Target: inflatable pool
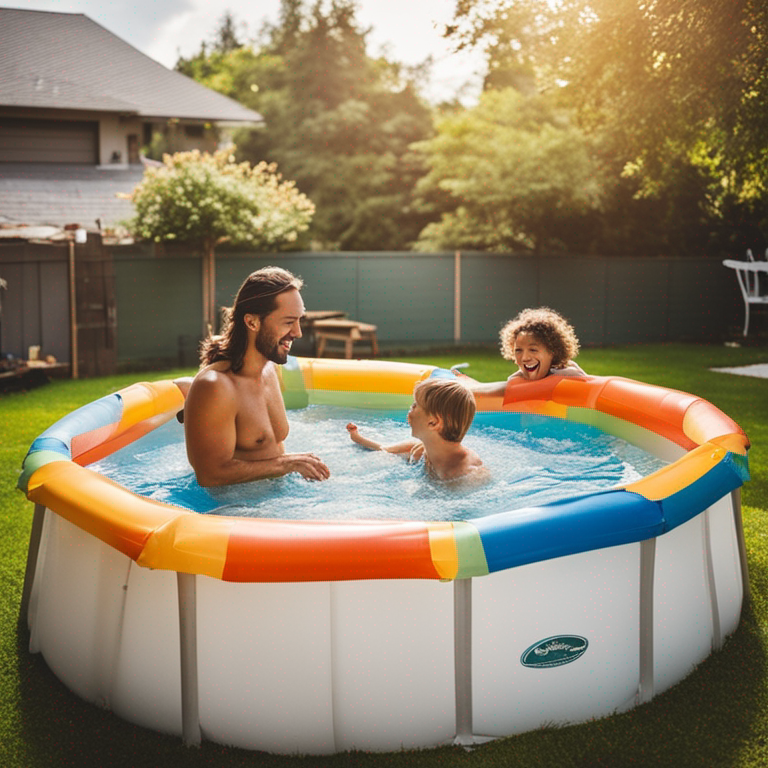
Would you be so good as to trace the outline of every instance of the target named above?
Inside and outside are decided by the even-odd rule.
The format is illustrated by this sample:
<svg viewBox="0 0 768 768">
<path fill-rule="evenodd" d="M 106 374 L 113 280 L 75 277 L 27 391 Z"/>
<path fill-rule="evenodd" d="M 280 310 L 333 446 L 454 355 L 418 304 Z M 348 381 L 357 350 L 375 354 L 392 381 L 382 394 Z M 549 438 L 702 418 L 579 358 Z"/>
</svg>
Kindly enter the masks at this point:
<svg viewBox="0 0 768 768">
<path fill-rule="evenodd" d="M 321 754 L 349 750 L 391 750 L 480 741 L 554 724 L 580 722 L 629 709 L 680 681 L 737 627 L 748 584 L 740 511 L 740 486 L 748 479 L 746 435 L 726 414 L 696 396 L 616 377 L 548 377 L 540 381 L 510 383 L 503 398 L 478 399 L 479 412 L 495 419 L 566 419 L 616 435 L 670 462 L 661 470 L 624 487 L 462 522 L 294 521 L 204 515 L 138 496 L 86 467 L 171 419 L 183 406 L 183 394 L 173 382 L 139 383 L 76 410 L 48 429 L 30 447 L 18 485 L 36 505 L 22 604 L 29 625 L 31 652 L 42 652 L 50 668 L 75 693 L 145 727 L 180 735 L 190 745 L 205 739 L 268 752 Z M 407 410 L 417 380 L 453 374 L 432 367 L 394 362 L 291 358 L 281 373 L 288 408 L 319 404 Z"/>
</svg>

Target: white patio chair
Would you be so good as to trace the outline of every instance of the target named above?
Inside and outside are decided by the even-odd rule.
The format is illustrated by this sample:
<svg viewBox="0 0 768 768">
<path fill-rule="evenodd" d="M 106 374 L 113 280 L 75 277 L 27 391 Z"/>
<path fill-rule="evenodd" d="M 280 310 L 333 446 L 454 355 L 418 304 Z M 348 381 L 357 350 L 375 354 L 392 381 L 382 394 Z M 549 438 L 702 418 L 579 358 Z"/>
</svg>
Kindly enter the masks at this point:
<svg viewBox="0 0 768 768">
<path fill-rule="evenodd" d="M 751 261 L 724 260 L 723 265 L 736 271 L 736 275 L 745 305 L 745 320 L 743 334 L 745 338 L 748 334 L 750 311 L 750 305 L 768 305 L 768 288 L 761 290 L 760 272 L 768 275 L 768 261 L 755 261 L 749 249 L 746 254 Z"/>
</svg>

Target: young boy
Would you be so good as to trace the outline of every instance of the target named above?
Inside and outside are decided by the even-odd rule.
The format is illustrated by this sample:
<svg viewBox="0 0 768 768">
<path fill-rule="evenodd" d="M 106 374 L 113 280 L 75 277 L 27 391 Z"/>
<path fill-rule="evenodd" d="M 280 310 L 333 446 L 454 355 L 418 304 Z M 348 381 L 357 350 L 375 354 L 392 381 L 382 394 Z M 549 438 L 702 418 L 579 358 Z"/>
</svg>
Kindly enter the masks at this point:
<svg viewBox="0 0 768 768">
<path fill-rule="evenodd" d="M 455 380 L 447 379 L 428 379 L 417 384 L 414 390 L 414 401 L 408 413 L 407 418 L 414 439 L 388 446 L 383 446 L 377 442 L 362 436 L 354 423 L 349 423 L 347 427 L 351 439 L 356 443 L 371 450 L 381 450 L 393 453 L 409 454 L 409 461 L 417 461 L 424 455 L 427 471 L 439 480 L 451 480 L 470 477 L 474 480 L 486 480 L 489 473 L 476 453 L 462 445 L 462 441 L 474 418 L 476 407 L 474 397 L 470 391 Z"/>
<path fill-rule="evenodd" d="M 585 372 L 572 360 L 579 352 L 579 342 L 574 330 L 568 321 L 557 312 L 547 307 L 525 309 L 503 327 L 500 334 L 502 355 L 506 360 L 515 360 L 519 370 L 512 374 L 507 381 L 482 383 L 465 376 L 460 377 L 461 382 L 475 394 L 503 396 L 509 380 L 520 378 L 530 381 L 539 380 L 549 375 L 584 376 Z"/>
</svg>

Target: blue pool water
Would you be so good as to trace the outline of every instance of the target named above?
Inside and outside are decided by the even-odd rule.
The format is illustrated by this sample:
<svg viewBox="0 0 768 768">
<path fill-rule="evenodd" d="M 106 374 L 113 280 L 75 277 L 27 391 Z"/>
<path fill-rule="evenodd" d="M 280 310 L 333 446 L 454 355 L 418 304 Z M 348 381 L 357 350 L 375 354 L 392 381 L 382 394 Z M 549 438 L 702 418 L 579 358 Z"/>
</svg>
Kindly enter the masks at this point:
<svg viewBox="0 0 768 768">
<path fill-rule="evenodd" d="M 637 480 L 663 467 L 665 462 L 620 439 L 590 427 L 558 419 L 507 414 L 479 414 L 464 442 L 478 453 L 491 472 L 491 482 L 478 488 L 461 489 L 429 479 L 422 464 L 410 465 L 402 456 L 365 450 L 350 441 L 345 424 L 354 420 L 363 434 L 387 445 L 411 438 L 404 414 L 355 410 L 326 406 L 312 406 L 289 412 L 290 434 L 285 446 L 288 452 L 314 452 L 330 467 L 331 479 L 321 483 L 310 483 L 297 475 L 207 490 L 198 486 L 186 456 L 182 427 L 174 420 L 90 467 L 130 490 L 153 499 L 171 503 L 203 513 L 290 519 L 371 519 L 464 520 L 605 490 Z"/>
</svg>

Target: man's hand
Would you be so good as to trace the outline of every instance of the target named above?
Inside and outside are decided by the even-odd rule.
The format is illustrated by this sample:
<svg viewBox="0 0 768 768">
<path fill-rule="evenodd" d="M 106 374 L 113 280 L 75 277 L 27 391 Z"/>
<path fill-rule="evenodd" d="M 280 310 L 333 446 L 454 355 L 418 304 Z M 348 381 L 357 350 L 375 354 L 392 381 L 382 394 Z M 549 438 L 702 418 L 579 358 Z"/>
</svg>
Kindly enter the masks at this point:
<svg viewBox="0 0 768 768">
<path fill-rule="evenodd" d="M 290 471 L 294 471 L 300 474 L 306 479 L 312 481 L 321 481 L 330 478 L 330 471 L 326 464 L 318 457 L 311 453 L 296 453 L 294 454 L 285 454 L 282 458 L 288 462 L 291 468 Z"/>
</svg>

